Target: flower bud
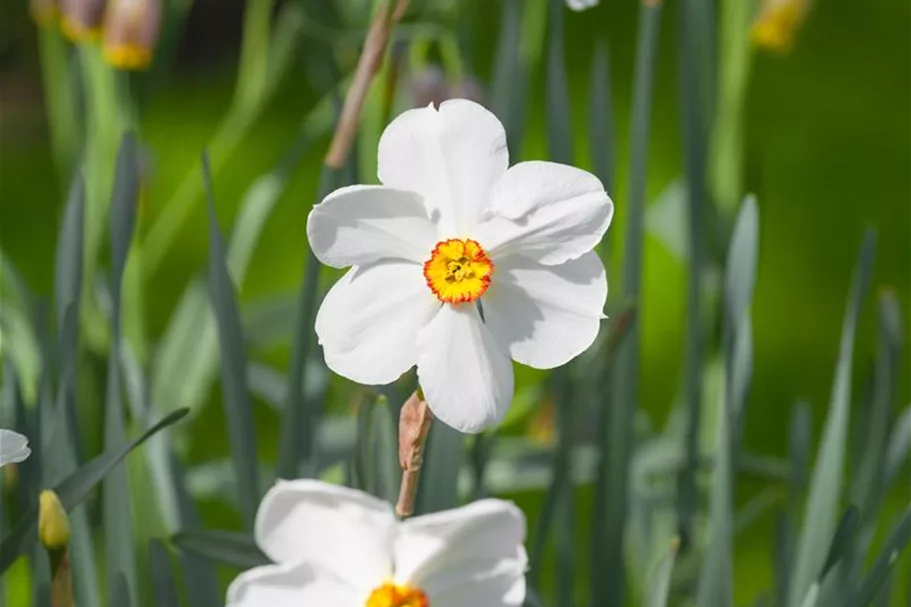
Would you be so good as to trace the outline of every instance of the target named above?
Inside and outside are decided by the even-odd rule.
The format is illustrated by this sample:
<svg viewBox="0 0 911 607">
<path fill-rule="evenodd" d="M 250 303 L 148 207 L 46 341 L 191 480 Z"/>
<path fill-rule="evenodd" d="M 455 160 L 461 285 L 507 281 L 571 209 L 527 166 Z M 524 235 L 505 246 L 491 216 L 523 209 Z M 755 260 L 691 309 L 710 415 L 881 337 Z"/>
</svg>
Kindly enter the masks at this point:
<svg viewBox="0 0 911 607">
<path fill-rule="evenodd" d="M 97 39 L 100 34 L 105 5 L 105 0 L 60 0 L 61 28 L 64 34 L 73 41 L 79 42 Z"/>
<path fill-rule="evenodd" d="M 147 68 L 151 63 L 154 49 L 159 34 L 161 19 L 161 0 L 110 0 L 105 18 L 103 48 L 104 56 L 107 62 L 118 69 L 127 70 L 138 70 Z"/>
<path fill-rule="evenodd" d="M 57 16 L 57 0 L 30 0 L 29 4 L 30 14 L 33 20 L 40 25 L 47 25 L 54 22 Z"/>
<path fill-rule="evenodd" d="M 39 503 L 39 515 L 38 530 L 41 543 L 47 550 L 57 550 L 67 547 L 70 537 L 70 525 L 68 516 L 55 492 L 51 490 L 45 490 L 40 494 Z"/>
<path fill-rule="evenodd" d="M 752 27 L 752 41 L 757 47 L 770 51 L 783 54 L 790 50 L 797 33 L 802 25 L 809 8 L 809 0 L 764 0 L 758 16 Z"/>
</svg>

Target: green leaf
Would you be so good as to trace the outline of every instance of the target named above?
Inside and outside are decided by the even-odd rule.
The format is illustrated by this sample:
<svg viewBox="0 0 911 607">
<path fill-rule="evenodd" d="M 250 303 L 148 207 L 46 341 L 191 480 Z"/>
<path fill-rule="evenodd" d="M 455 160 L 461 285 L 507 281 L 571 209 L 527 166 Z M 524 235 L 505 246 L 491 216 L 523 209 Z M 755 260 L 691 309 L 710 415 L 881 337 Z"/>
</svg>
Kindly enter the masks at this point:
<svg viewBox="0 0 911 607">
<path fill-rule="evenodd" d="M 548 24 L 547 63 L 546 82 L 546 121 L 548 148 L 548 153 L 551 160 L 565 164 L 572 164 L 573 154 L 571 108 L 564 56 L 564 37 L 563 14 L 565 7 L 564 0 L 550 0 Z"/>
<path fill-rule="evenodd" d="M 527 97 L 525 93 L 528 85 L 528 66 L 522 61 L 521 52 L 523 11 L 532 12 L 535 8 L 529 10 L 524 0 L 505 0 L 500 3 L 501 11 L 500 29 L 493 71 L 491 98 L 492 109 L 504 125 L 511 156 L 518 156 L 522 138 Z"/>
<path fill-rule="evenodd" d="M 893 411 L 897 380 L 900 374 L 899 363 L 901 344 L 901 316 L 898 300 L 892 290 L 884 290 L 879 293 L 878 301 L 879 339 L 874 375 L 872 400 L 860 464 L 857 470 L 853 490 L 853 501 L 861 506 L 864 524 L 860 547 L 865 550 L 875 531 L 877 510 L 886 488 L 883 482 L 888 445 L 888 434 Z"/>
<path fill-rule="evenodd" d="M 626 602 L 626 573 L 623 556 L 628 502 L 628 467 L 632 449 L 632 427 L 633 413 L 638 405 L 638 388 L 640 333 L 638 321 L 634 318 L 631 323 L 629 336 L 619 348 L 617 363 L 614 371 L 613 400 L 606 423 L 609 429 L 607 444 L 601 455 L 607 458 L 609 498 L 605 514 L 606 528 L 604 535 L 593 540 L 602 547 L 603 560 L 598 566 L 603 573 L 599 585 L 592 594 L 592 604 L 601 607 L 621 607 Z M 623 300 L 638 302 L 641 292 L 644 206 L 652 95 L 661 9 L 660 3 L 641 3 L 633 93 L 628 207 L 626 219 L 622 278 Z"/>
<path fill-rule="evenodd" d="M 427 514 L 456 507 L 458 503 L 458 479 L 464 457 L 464 440 L 462 434 L 441 422 L 437 421 L 432 423 L 427 441 L 424 463 L 421 469 L 415 508 L 415 514 Z"/>
<path fill-rule="evenodd" d="M 866 292 L 872 270 L 875 238 L 872 232 L 868 231 L 865 236 L 858 264 L 855 270 L 844 321 L 839 354 L 832 391 L 832 398 L 817 456 L 816 465 L 810 480 L 809 497 L 806 505 L 803 528 L 798 541 L 794 575 L 791 581 L 789 596 L 789 606 L 798 607 L 824 562 L 830 539 L 835 530 L 838 507 L 840 499 L 850 410 L 850 399 L 853 350 L 857 322 L 863 297 Z"/>
<path fill-rule="evenodd" d="M 607 192 L 614 192 L 614 129 L 610 60 L 608 46 L 605 40 L 598 40 L 593 53 L 589 84 L 589 147 L 595 174 L 601 181 Z"/>
<path fill-rule="evenodd" d="M 222 394 L 229 441 L 237 481 L 240 510 L 247 529 L 253 528 L 260 495 L 255 427 L 253 422 L 252 405 L 246 383 L 246 359 L 236 293 L 226 263 L 226 252 L 217 220 L 209 166 L 208 155 L 204 153 L 202 159 L 204 183 L 208 202 L 210 242 L 209 253 L 209 283 L 211 300 L 217 322 L 221 367 Z"/>
<path fill-rule="evenodd" d="M 837 527 L 829 548 L 825 563 L 820 571 L 817 580 L 821 584 L 832 569 L 843 560 L 851 549 L 851 544 L 855 541 L 859 520 L 859 510 L 855 505 L 850 505 L 843 513 Z"/>
<path fill-rule="evenodd" d="M 81 292 L 85 203 L 85 186 L 82 172 L 77 172 L 71 185 L 58 235 L 54 274 L 55 318 L 58 328 L 62 327 L 65 311 L 68 304 L 79 301 Z"/>
<path fill-rule="evenodd" d="M 149 558 L 155 603 L 156 607 L 179 607 L 180 604 L 173 574 L 172 564 L 166 548 L 160 540 L 152 539 L 149 543 Z M 195 584 L 197 580 L 189 580 L 190 585 Z"/>
<path fill-rule="evenodd" d="M 132 604 L 132 596 L 131 587 L 126 576 L 122 571 L 114 575 L 110 583 L 112 587 L 111 598 L 111 605 L 115 605 L 119 606 Z"/>
<path fill-rule="evenodd" d="M 885 465 L 885 474 L 884 485 L 889 488 L 899 475 L 908 458 L 909 450 L 911 450 L 911 405 L 902 411 L 897 418 L 891 435 L 889 439 Z"/>
<path fill-rule="evenodd" d="M 387 398 L 379 395 L 374 402 L 362 402 L 358 411 L 358 436 L 355 455 L 358 473 L 363 489 L 369 493 L 394 504 L 397 498 L 401 475 L 398 460 L 396 425 Z"/>
<path fill-rule="evenodd" d="M 899 554 L 906 548 L 911 540 L 911 508 L 908 508 L 901 517 L 883 546 L 873 565 L 868 572 L 866 578 L 860 587 L 858 599 L 850 604 L 854 605 L 866 605 L 875 597 L 879 589 L 897 562 Z"/>
<path fill-rule="evenodd" d="M 104 435 L 105 448 L 110 449 L 125 442 L 124 417 L 122 395 L 120 359 L 121 341 L 121 289 L 123 274 L 132 236 L 139 186 L 137 153 L 133 136 L 127 133 L 123 138 L 117 157 L 110 216 L 112 271 L 111 281 L 112 311 L 112 341 L 108 358 Z M 118 465 L 110 471 L 103 485 L 103 513 L 105 520 L 106 577 L 111 595 L 115 592 L 119 574 L 125 576 L 128 588 L 138 588 L 138 584 L 131 499 L 126 466 Z"/>
<path fill-rule="evenodd" d="M 112 280 L 111 292 L 114 299 L 114 318 L 116 319 L 119 312 L 120 288 L 133 234 L 139 190 L 139 159 L 134 135 L 129 131 L 123 135 L 117 156 L 116 169 L 110 213 Z"/>
<path fill-rule="evenodd" d="M 194 279 L 185 289 L 171 318 L 156 354 L 152 378 L 152 401 L 159 407 L 187 407 L 196 412 L 203 404 L 212 384 L 218 364 L 218 340 L 216 323 L 204 281 Z M 254 181 L 244 194 L 231 236 L 227 259 L 229 272 L 238 289 L 243 286 L 252 257 L 266 223 L 281 196 L 286 190 L 290 176 L 312 143 L 332 120 L 323 116 L 325 103 L 321 103 L 311 113 L 290 147 L 272 170 Z M 286 339 L 290 331 L 290 322 L 280 328 L 277 335 Z M 249 341 L 264 345 L 255 338 L 260 332 L 246 331 Z M 264 319 L 272 322 L 283 319 L 274 317 L 271 313 Z M 273 344 L 274 340 L 270 339 L 266 345 Z"/>
<path fill-rule="evenodd" d="M 277 474 L 280 478 L 297 478 L 300 474 L 299 468 L 303 464 L 311 465 L 317 416 L 317 400 L 304 398 L 303 389 L 308 383 L 306 364 L 316 344 L 314 325 L 317 310 L 320 264 L 309 246 L 305 271 L 306 275 L 301 287 L 292 344 L 287 399 L 280 438 Z M 339 170 L 324 165 L 321 173 L 318 196 L 320 201 L 342 183 Z"/>
<path fill-rule="evenodd" d="M 161 420 L 135 439 L 124 445 L 120 449 L 105 452 L 84 465 L 53 488 L 65 509 L 70 511 L 85 499 L 89 493 L 106 475 L 111 469 L 122 461 L 129 453 L 147 440 L 150 436 L 182 419 L 189 412 L 185 408 L 174 412 Z M 0 574 L 6 571 L 15 560 L 35 543 L 38 512 L 36 504 L 26 512 L 0 545 Z"/>
<path fill-rule="evenodd" d="M 23 397 L 27 403 L 34 403 L 38 395 L 38 386 L 41 374 L 41 357 L 39 343 L 33 331 L 30 317 L 25 311 L 4 301 L 0 308 L 0 350 L 12 363 L 15 367 L 20 380 Z"/>
<path fill-rule="evenodd" d="M 647 598 L 643 607 L 666 607 L 668 604 L 672 576 L 677 553 L 680 545 L 679 539 L 675 538 L 671 542 L 666 555 L 661 560 L 649 584 L 648 588 L 644 589 L 644 594 Z"/>
<path fill-rule="evenodd" d="M 248 569 L 272 563 L 267 556 L 258 548 L 251 534 L 217 530 L 187 530 L 179 533 L 170 539 L 176 547 L 182 550 L 216 562 L 230 565 L 243 569 Z"/>
</svg>

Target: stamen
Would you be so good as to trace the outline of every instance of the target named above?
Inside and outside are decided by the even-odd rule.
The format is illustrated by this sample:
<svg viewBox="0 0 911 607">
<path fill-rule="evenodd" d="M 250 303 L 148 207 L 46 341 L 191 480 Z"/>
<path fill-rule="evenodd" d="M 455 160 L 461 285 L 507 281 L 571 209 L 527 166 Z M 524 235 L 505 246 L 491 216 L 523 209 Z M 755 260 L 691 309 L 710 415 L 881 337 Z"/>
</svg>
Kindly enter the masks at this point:
<svg viewBox="0 0 911 607">
<path fill-rule="evenodd" d="M 430 607 L 430 603 L 428 597 L 421 589 L 407 586 L 399 586 L 391 583 L 387 583 L 372 592 L 364 607 Z"/>
<path fill-rule="evenodd" d="M 494 266 L 481 245 L 470 239 L 450 239 L 437 244 L 429 259 L 424 265 L 424 275 L 428 286 L 441 302 L 454 304 L 472 302 L 481 297 L 489 286 Z"/>
</svg>

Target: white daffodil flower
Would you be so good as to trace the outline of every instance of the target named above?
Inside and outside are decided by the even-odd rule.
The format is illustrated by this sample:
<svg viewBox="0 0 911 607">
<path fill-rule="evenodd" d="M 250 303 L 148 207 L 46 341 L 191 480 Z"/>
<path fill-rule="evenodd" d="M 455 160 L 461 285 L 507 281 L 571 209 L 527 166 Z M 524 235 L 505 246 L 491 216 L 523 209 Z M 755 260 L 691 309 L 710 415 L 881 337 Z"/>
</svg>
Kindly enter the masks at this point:
<svg viewBox="0 0 911 607">
<path fill-rule="evenodd" d="M 505 132 L 498 118 L 477 103 L 459 99 L 402 113 L 385 129 L 378 146 L 378 175 L 383 186 L 358 185 L 337 189 L 311 210 L 307 227 L 310 246 L 321 263 L 338 268 L 353 267 L 327 294 L 316 317 L 316 330 L 328 366 L 337 373 L 365 385 L 388 384 L 414 365 L 426 400 L 437 419 L 463 432 L 475 433 L 502 420 L 514 395 L 511 359 L 542 370 L 562 365 L 587 349 L 597 337 L 607 294 L 605 270 L 594 249 L 612 221 L 613 205 L 597 177 L 574 167 L 544 161 L 522 162 L 509 168 Z"/>
<path fill-rule="evenodd" d="M 511 503 L 487 498 L 458 509 L 397 521 L 390 504 L 362 492 L 313 480 L 280 481 L 266 494 L 258 513 L 254 532 L 258 546 L 275 564 L 252 569 L 238 576 L 228 588 L 227 607 L 294 607 L 323 605 L 337 607 L 520 607 L 526 596 L 524 572 L 528 560 L 523 545 L 526 524 L 522 512 Z"/>
<path fill-rule="evenodd" d="M 582 11 L 595 6 L 598 5 L 599 0 L 566 0 L 566 3 L 569 8 L 576 11 Z"/>
<path fill-rule="evenodd" d="M 19 463 L 27 459 L 31 452 L 28 446 L 28 441 L 26 437 L 10 430 L 0 429 L 0 467 L 13 463 Z"/>
</svg>

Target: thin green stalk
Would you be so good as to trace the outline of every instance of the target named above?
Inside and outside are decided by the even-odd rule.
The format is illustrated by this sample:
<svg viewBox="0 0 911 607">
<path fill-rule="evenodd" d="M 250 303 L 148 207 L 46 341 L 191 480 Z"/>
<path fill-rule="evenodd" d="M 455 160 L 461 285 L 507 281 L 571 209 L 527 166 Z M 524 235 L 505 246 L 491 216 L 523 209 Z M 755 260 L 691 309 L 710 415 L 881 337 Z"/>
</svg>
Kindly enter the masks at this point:
<svg viewBox="0 0 911 607">
<path fill-rule="evenodd" d="M 626 572 L 624 564 L 624 534 L 627 512 L 628 464 L 632 448 L 632 420 L 638 399 L 639 323 L 637 318 L 632 318 L 630 334 L 620 347 L 614 379 L 614 398 L 607 420 L 611 438 L 606 455 L 610 471 L 608 484 L 610 499 L 607 506 L 606 537 L 594 539 L 603 546 L 604 558 L 602 584 L 597 595 L 604 607 L 620 607 L 625 604 L 626 588 Z M 654 67 L 656 56 L 661 5 L 657 2 L 645 1 L 641 4 L 634 88 L 630 164 L 629 194 L 625 240 L 623 282 L 623 300 L 638 301 L 641 293 L 642 256 L 645 191 Z"/>
<path fill-rule="evenodd" d="M 79 135 L 78 130 L 76 93 L 70 67 L 67 46 L 58 27 L 54 24 L 39 26 L 39 49 L 45 100 L 51 141 L 58 172 L 64 183 L 69 183 L 76 159 Z"/>
<path fill-rule="evenodd" d="M 732 216 L 737 208 L 743 193 L 743 148 L 744 110 L 751 63 L 751 49 L 749 35 L 753 3 L 742 0 L 721 0 L 720 18 L 721 22 L 720 47 L 717 54 L 719 75 L 717 94 L 717 111 L 711 148 L 711 163 L 709 176 L 710 188 L 715 202 L 723 213 Z"/>
<path fill-rule="evenodd" d="M 275 0 L 247 0 L 243 21 L 243 32 L 235 94 L 236 101 L 242 106 L 255 105 L 266 90 L 268 72 L 272 14 Z"/>
<path fill-rule="evenodd" d="M 696 471 L 699 457 L 699 440 L 704 326 L 703 321 L 702 281 L 705 268 L 705 215 L 703 210 L 705 197 L 706 134 L 698 84 L 705 77 L 700 72 L 699 54 L 700 42 L 696 8 L 702 0 L 687 0 L 682 7 L 680 67 L 680 81 L 683 112 L 682 120 L 684 148 L 688 219 L 689 271 L 687 289 L 687 329 L 684 365 L 683 405 L 686 413 L 685 447 L 686 464 L 679 478 L 679 498 L 677 506 L 678 533 L 683 551 L 687 550 L 692 540 L 692 527 L 697 505 Z"/>
</svg>

